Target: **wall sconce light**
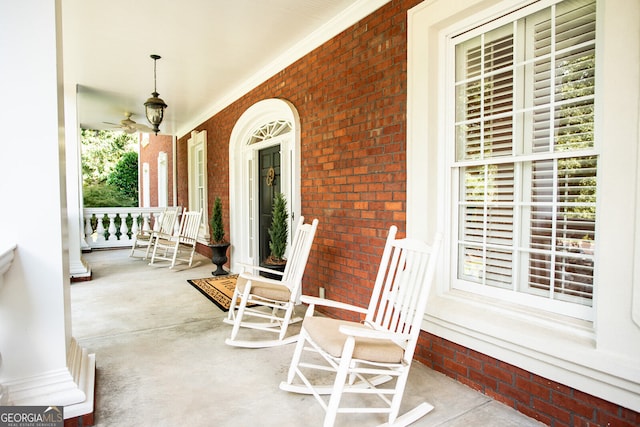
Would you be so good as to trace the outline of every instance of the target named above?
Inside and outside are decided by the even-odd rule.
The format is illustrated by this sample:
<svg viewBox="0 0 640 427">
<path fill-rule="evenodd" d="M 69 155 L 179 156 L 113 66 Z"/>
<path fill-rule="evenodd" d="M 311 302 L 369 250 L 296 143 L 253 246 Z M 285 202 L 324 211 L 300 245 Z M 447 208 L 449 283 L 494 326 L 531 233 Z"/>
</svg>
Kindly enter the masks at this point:
<svg viewBox="0 0 640 427">
<path fill-rule="evenodd" d="M 159 127 L 163 119 L 165 109 L 167 105 L 159 96 L 156 89 L 156 61 L 162 57 L 158 55 L 153 54 L 149 56 L 154 60 L 154 90 L 151 97 L 144 103 L 146 116 L 153 129 L 156 136 L 160 130 Z"/>
</svg>

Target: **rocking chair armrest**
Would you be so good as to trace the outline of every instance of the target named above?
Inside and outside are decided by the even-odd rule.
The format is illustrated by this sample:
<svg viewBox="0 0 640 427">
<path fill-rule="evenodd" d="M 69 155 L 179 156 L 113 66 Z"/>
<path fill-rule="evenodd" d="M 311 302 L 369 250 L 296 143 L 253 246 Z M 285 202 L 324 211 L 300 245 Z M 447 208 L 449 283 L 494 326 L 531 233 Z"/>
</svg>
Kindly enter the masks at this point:
<svg viewBox="0 0 640 427">
<path fill-rule="evenodd" d="M 301 302 L 309 305 L 310 306 L 324 306 L 366 314 L 368 310 L 364 308 L 341 302 L 307 295 L 301 295 Z"/>
<path fill-rule="evenodd" d="M 285 275 L 284 274 L 284 272 L 276 270 L 269 269 L 264 267 L 247 264 L 241 263 L 239 263 L 240 266 L 247 270 L 261 271 L 281 276 Z"/>
<path fill-rule="evenodd" d="M 408 340 L 411 336 L 408 334 L 404 334 L 388 331 L 384 331 L 366 328 L 344 325 L 339 327 L 339 331 L 344 334 L 350 336 L 366 338 L 383 340 L 387 341 L 402 342 Z"/>
</svg>

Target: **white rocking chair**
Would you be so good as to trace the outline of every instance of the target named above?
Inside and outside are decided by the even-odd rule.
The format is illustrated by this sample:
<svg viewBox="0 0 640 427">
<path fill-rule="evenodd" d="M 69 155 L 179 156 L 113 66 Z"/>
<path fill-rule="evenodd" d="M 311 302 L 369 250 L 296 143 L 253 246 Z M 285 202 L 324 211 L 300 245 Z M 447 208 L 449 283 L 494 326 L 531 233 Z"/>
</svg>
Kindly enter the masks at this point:
<svg viewBox="0 0 640 427">
<path fill-rule="evenodd" d="M 306 394 L 313 394 L 326 412 L 324 423 L 325 427 L 333 426 L 337 415 L 344 413 L 379 413 L 388 414 L 386 426 L 405 426 L 417 420 L 433 409 L 426 401 L 398 418 L 398 414 L 418 338 L 427 300 L 434 276 L 437 255 L 441 237 L 437 235 L 431 247 L 420 241 L 409 239 L 395 239 L 397 227 L 391 226 L 368 308 L 362 308 L 347 304 L 303 295 L 301 300 L 309 305 L 294 353 L 286 381 L 279 384 L 282 390 Z M 323 317 L 313 317 L 314 308 L 317 304 L 352 311 L 366 315 L 362 324 Z M 348 405 L 354 404 L 358 407 L 343 407 L 340 401 L 348 395 Z M 322 380 L 328 371 L 333 373 L 323 384 L 317 384 L 318 379 Z M 303 351 L 307 357 L 303 363 Z M 365 394 L 358 397 L 356 393 Z"/>
<path fill-rule="evenodd" d="M 164 235 L 173 235 L 175 224 L 181 209 L 180 207 L 173 207 L 171 208 L 166 208 L 163 210 L 155 221 L 153 229 L 149 230 L 141 229 L 134 234 L 132 248 L 129 257 L 134 257 L 136 250 L 144 251 L 144 255 L 139 256 L 143 259 L 147 259 L 151 250 L 154 237 L 159 234 Z"/>
<path fill-rule="evenodd" d="M 293 316 L 295 307 L 299 302 L 302 279 L 318 224 L 318 220 L 314 219 L 311 224 L 304 224 L 304 217 L 300 216 L 292 243 L 290 254 L 284 272 L 280 272 L 257 266 L 245 266 L 257 272 L 262 271 L 283 276 L 281 280 L 270 279 L 250 272 L 244 272 L 239 275 L 228 313 L 223 322 L 234 325 L 229 339 L 225 339 L 225 343 L 232 346 L 255 348 L 269 347 L 291 343 L 296 341 L 297 335 L 286 337 L 288 325 L 302 320 L 302 318 Z M 238 340 L 238 334 L 241 327 L 277 334 L 277 338 L 265 340 L 260 339 Z M 259 321 L 246 321 L 247 316 Z"/>
<path fill-rule="evenodd" d="M 179 232 L 173 235 L 155 235 L 152 243 L 153 249 L 150 265 L 154 264 L 156 260 L 162 260 L 171 261 L 170 270 L 174 267 L 177 261 L 182 261 L 187 263 L 191 267 L 196 247 L 196 244 L 201 222 L 202 211 L 189 211 L 183 213 L 180 221 Z"/>
</svg>

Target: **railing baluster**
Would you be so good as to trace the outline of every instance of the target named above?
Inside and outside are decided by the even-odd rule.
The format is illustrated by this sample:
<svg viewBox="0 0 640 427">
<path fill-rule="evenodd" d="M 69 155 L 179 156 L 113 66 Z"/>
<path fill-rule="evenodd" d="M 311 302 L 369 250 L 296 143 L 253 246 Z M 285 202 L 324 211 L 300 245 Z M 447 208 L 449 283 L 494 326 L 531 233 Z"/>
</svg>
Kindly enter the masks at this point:
<svg viewBox="0 0 640 427">
<path fill-rule="evenodd" d="M 113 213 L 109 214 L 108 215 L 109 221 L 109 225 L 108 229 L 109 235 L 107 239 L 108 240 L 117 240 L 116 232 L 117 230 L 115 226 L 115 218 L 117 214 Z"/>
<path fill-rule="evenodd" d="M 84 232 L 85 234 L 85 240 L 89 245 L 91 240 L 92 241 L 93 228 L 91 222 L 93 215 L 92 213 L 86 213 L 84 214 L 85 222 Z"/>
<path fill-rule="evenodd" d="M 130 239 L 129 234 L 128 236 L 129 229 L 126 223 L 128 217 L 128 213 L 124 212 L 119 214 L 121 222 L 120 227 L 120 240 L 122 240 L 129 241 Z"/>
<path fill-rule="evenodd" d="M 160 218 L 161 212 L 154 212 L 153 215 L 153 225 L 152 227 L 154 231 L 158 231 L 160 222 L 159 220 Z"/>
<path fill-rule="evenodd" d="M 133 213 L 131 213 L 132 219 L 132 228 L 131 226 L 132 239 L 138 232 L 139 228 L 138 223 L 138 219 L 140 216 Z"/>
<path fill-rule="evenodd" d="M 150 227 L 149 222 L 150 213 L 144 213 L 142 214 L 143 218 L 143 224 L 142 228 L 143 232 L 148 232 L 150 231 Z"/>
<path fill-rule="evenodd" d="M 96 238 L 95 242 L 99 245 L 104 242 L 105 242 L 105 231 L 103 221 L 105 216 L 98 213 L 96 216 L 97 223 L 95 233 L 96 231 Z"/>
<path fill-rule="evenodd" d="M 157 225 L 160 214 L 165 207 L 141 208 L 133 207 L 129 208 L 117 207 L 106 207 L 104 208 L 85 208 L 83 213 L 84 221 L 84 232 L 87 244 L 92 248 L 105 248 L 130 247 L 134 234 L 141 230 L 149 231 Z M 127 220 L 132 221 L 131 227 L 127 224 Z M 106 218 L 109 218 L 109 225 L 106 224 Z"/>
</svg>

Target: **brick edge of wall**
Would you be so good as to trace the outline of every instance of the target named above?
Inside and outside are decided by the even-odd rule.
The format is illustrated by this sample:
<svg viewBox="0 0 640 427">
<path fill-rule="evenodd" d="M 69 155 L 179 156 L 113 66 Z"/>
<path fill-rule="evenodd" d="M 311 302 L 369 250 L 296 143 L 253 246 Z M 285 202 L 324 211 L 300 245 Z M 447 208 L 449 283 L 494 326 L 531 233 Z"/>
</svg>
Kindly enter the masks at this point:
<svg viewBox="0 0 640 427">
<path fill-rule="evenodd" d="M 423 331 L 420 337 L 416 354 L 416 360 L 433 369 L 520 412 L 545 424 L 553 427 L 574 426 L 599 426 L 632 427 L 640 425 L 640 413 L 631 410 L 537 375 L 512 365 Z"/>
</svg>

